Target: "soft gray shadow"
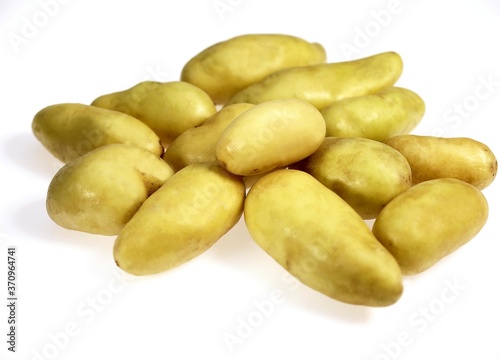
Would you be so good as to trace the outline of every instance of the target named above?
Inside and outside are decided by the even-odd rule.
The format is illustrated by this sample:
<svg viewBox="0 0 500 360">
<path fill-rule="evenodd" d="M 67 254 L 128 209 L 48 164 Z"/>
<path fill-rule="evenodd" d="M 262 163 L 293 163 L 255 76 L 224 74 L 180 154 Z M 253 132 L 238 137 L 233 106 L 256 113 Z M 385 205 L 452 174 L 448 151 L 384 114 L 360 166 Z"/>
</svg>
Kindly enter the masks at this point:
<svg viewBox="0 0 500 360">
<path fill-rule="evenodd" d="M 39 176 L 46 178 L 52 178 L 59 168 L 64 164 L 46 150 L 41 143 L 29 132 L 20 133 L 14 134 L 2 144 L 1 151 L 7 155 L 7 158 L 11 160 L 12 164 L 23 169 L 27 169 Z"/>
<path fill-rule="evenodd" d="M 351 323 L 364 323 L 370 320 L 373 308 L 346 304 L 330 298 L 325 295 L 314 290 L 299 282 L 289 274 L 275 261 L 258 246 L 251 238 L 242 217 L 235 227 L 216 243 L 206 254 L 235 271 L 241 272 L 243 278 L 252 278 L 262 282 L 263 287 L 277 289 L 282 291 L 287 300 L 287 304 L 312 313 L 316 313 L 330 318 Z"/>
<path fill-rule="evenodd" d="M 59 243 L 63 246 L 75 246 L 109 255 L 112 248 L 115 237 L 98 235 L 69 230 L 63 228 L 54 223 L 47 214 L 45 206 L 45 198 L 42 198 L 23 204 L 12 212 L 12 222 L 20 233 L 36 239 L 41 242 Z"/>
</svg>

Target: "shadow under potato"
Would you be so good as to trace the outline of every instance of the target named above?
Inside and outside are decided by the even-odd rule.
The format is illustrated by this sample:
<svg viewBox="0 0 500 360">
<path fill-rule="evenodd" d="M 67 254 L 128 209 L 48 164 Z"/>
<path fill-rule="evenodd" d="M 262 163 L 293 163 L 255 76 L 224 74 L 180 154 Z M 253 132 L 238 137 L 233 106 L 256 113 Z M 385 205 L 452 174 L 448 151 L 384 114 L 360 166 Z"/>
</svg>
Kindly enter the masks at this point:
<svg viewBox="0 0 500 360">
<path fill-rule="evenodd" d="M 55 174 L 64 164 L 46 150 L 41 143 L 40 144 L 31 132 L 24 132 L 14 134 L 8 139 L 3 144 L 1 151 L 6 154 L 13 164 L 23 169 L 31 171 L 34 174 L 44 178 L 52 178 Z"/>
</svg>

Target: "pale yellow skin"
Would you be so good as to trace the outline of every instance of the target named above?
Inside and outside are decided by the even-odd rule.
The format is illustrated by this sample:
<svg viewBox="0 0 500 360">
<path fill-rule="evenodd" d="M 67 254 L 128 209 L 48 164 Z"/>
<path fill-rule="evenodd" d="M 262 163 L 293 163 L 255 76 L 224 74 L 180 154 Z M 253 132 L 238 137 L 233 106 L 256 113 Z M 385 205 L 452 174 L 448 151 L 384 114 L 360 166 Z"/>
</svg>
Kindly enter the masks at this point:
<svg viewBox="0 0 500 360">
<path fill-rule="evenodd" d="M 112 144 L 127 144 L 134 145 L 149 151 L 159 156 L 163 154 L 163 148 L 157 135 L 143 123 L 134 117 L 118 112 L 87 105 L 74 103 L 67 103 L 48 106 L 37 113 L 32 122 L 32 130 L 35 136 L 49 152 L 64 163 L 71 161 L 101 146 Z"/>
<path fill-rule="evenodd" d="M 317 180 L 344 199 L 364 219 L 374 219 L 385 205 L 398 195 L 409 189 L 411 185 L 411 169 L 404 156 L 391 147 L 377 141 L 363 138 L 344 138 L 326 137 L 320 147 L 313 154 L 295 166 L 314 176 Z"/>
<path fill-rule="evenodd" d="M 387 306 L 396 302 L 401 296 L 403 289 L 401 272 L 394 258 L 374 237 L 367 225 L 347 203 L 307 173 L 297 170 L 286 169 L 275 171 L 263 177 L 254 184 L 245 200 L 244 215 L 248 230 L 257 244 L 284 268 L 304 284 L 332 298 L 346 303 L 369 306 Z"/>
<path fill-rule="evenodd" d="M 425 113 L 425 104 L 419 95 L 408 89 L 397 87 L 390 87 L 374 94 L 349 98 L 334 102 L 322 110 L 326 125 L 326 135 L 336 137 L 359 137 L 371 139 L 383 142 L 394 136 L 409 133 L 419 124 Z"/>
<path fill-rule="evenodd" d="M 93 101 L 92 105 L 122 112 L 135 117 L 150 127 L 160 138 L 165 147 L 183 132 L 190 128 L 200 125 L 208 118 L 216 113 L 215 105 L 208 95 L 201 89 L 189 83 L 180 81 L 164 82 L 144 81 L 129 89 L 101 96 Z"/>
<path fill-rule="evenodd" d="M 274 72 L 288 67 L 309 65 L 322 63 L 326 62 L 326 54 L 324 49 L 320 44 L 308 42 L 298 37 L 278 34 L 249 34 L 235 37 L 208 47 L 188 61 L 182 70 L 181 80 L 194 84 L 207 92 L 216 103 L 223 104 L 233 95 L 247 86 L 262 80 L 266 76 Z"/>
<path fill-rule="evenodd" d="M 236 224 L 241 217 L 245 195 L 245 187 L 241 178 L 229 173 L 221 167 L 213 163 L 201 163 L 187 166 L 172 176 L 159 190 L 149 197 L 120 233 L 115 242 L 114 249 L 114 259 L 120 268 L 133 275 L 148 275 L 162 272 L 178 266 L 194 258 L 207 250 L 220 238 Z"/>
<path fill-rule="evenodd" d="M 429 268 L 473 238 L 485 224 L 488 216 L 488 203 L 479 189 L 465 182 L 455 179 L 436 179 L 420 183 L 394 199 L 381 212 L 373 225 L 373 232 L 376 237 L 396 259 L 405 275 L 418 274 Z"/>
<path fill-rule="evenodd" d="M 53 221 L 64 228 L 101 235 L 116 235 L 131 218 L 145 200 L 161 186 L 173 173 L 173 171 L 162 159 L 148 151 L 134 146 L 121 144 L 114 144 L 101 147 L 63 166 L 56 174 L 49 185 L 46 202 L 47 212 Z"/>
<path fill-rule="evenodd" d="M 478 141 L 468 138 L 445 138 L 417 135 L 400 135 L 387 140 L 386 144 L 394 148 L 404 155 L 412 168 L 413 185 L 428 180 L 442 178 L 455 178 L 471 184 L 482 190 L 491 184 L 496 176 L 498 165 L 496 157 L 489 147 Z"/>
<path fill-rule="evenodd" d="M 240 115 L 225 129 L 216 146 L 216 156 L 219 163 L 232 173 L 245 176 L 251 176 L 294 163 L 312 154 L 321 144 L 325 135 L 325 122 L 320 112 L 307 102 L 296 99 L 283 99 L 268 102 L 255 106 Z"/>
<path fill-rule="evenodd" d="M 350 97 L 372 94 L 392 85 L 399 79 L 403 66 L 401 57 L 396 52 L 387 52 L 360 59 L 350 61 L 290 68 L 275 72 L 256 84 L 250 85 L 233 96 L 226 104 L 231 104 L 243 102 L 257 104 L 271 100 L 287 98 L 298 98 L 309 102 L 320 110 L 339 100 Z"/>
<path fill-rule="evenodd" d="M 216 155 L 215 151 L 217 142 L 228 125 L 239 115 L 253 107 L 253 104 L 243 104 L 235 104 L 224 108 L 208 119 L 202 125 L 187 130 L 174 140 L 166 150 L 163 159 L 176 171 L 181 169 L 190 164 L 202 162 L 212 162 L 216 161 Z"/>
</svg>

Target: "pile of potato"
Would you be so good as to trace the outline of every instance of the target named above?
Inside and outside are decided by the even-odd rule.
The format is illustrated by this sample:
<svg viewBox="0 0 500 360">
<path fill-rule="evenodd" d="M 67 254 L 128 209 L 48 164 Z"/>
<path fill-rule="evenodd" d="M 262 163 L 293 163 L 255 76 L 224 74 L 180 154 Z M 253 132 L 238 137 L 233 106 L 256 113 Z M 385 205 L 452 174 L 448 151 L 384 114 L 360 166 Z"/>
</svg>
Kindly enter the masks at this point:
<svg viewBox="0 0 500 360">
<path fill-rule="evenodd" d="M 90 104 L 56 104 L 37 112 L 31 126 L 36 137 L 54 156 L 66 163 L 53 178 L 47 192 L 47 212 L 53 221 L 64 228 L 96 234 L 115 235 L 114 258 L 120 269 L 135 275 L 155 274 L 176 267 L 205 252 L 243 217 L 251 236 L 259 246 L 302 283 L 339 301 L 368 306 L 387 306 L 397 302 L 403 291 L 402 276 L 424 271 L 474 237 L 486 223 L 489 206 L 481 191 L 494 180 L 497 170 L 497 159 L 487 146 L 470 138 L 442 138 L 409 134 L 424 117 L 425 102 L 412 90 L 394 86 L 402 72 L 402 58 L 393 51 L 351 61 L 327 63 L 324 47 L 290 35 L 262 34 L 238 36 L 208 47 L 185 64 L 179 82 L 142 82 L 129 89 L 98 97 Z M 375 219 L 372 230 L 365 220 Z"/>
</svg>

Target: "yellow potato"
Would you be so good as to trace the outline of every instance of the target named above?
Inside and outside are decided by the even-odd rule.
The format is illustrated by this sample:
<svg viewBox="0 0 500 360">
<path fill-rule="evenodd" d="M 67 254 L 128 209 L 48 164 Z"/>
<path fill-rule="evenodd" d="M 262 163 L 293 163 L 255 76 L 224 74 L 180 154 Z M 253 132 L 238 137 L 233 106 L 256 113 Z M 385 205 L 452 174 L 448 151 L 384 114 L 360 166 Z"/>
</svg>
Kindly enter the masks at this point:
<svg viewBox="0 0 500 360">
<path fill-rule="evenodd" d="M 318 43 L 310 43 L 298 37 L 278 34 L 252 34 L 238 36 L 213 45 L 204 50 L 188 61 L 182 70 L 181 80 L 194 84 L 207 92 L 216 103 L 223 104 L 234 94 L 247 86 L 257 82 L 273 72 L 287 67 L 308 65 L 326 62 L 326 56 L 324 48 Z"/>
<path fill-rule="evenodd" d="M 496 157 L 488 146 L 478 141 L 468 138 L 443 138 L 430 136 L 410 135 L 400 135 L 387 140 L 386 144 L 396 149 L 406 157 L 412 169 L 413 185 L 428 180 L 442 178 L 455 178 L 469 183 L 481 190 L 490 185 L 495 178 L 498 166 Z"/>
<path fill-rule="evenodd" d="M 227 104 L 241 103 L 239 102 L 258 104 L 267 101 L 286 98 L 297 98 L 309 102 L 320 110 L 339 100 L 350 97 L 372 94 L 392 85 L 397 81 L 402 72 L 402 59 L 396 52 L 386 52 L 361 59 L 350 61 L 290 68 L 278 71 L 266 77 L 262 81 L 247 87 L 236 94 L 229 100 Z"/>
<path fill-rule="evenodd" d="M 328 189 L 307 173 L 297 170 L 286 169 L 274 171 L 258 180 L 250 190 L 245 201 L 244 212 L 245 222 L 252 237 L 256 243 L 284 268 L 304 284 L 330 297 L 346 303 L 370 306 L 387 306 L 397 302 L 403 291 L 401 272 L 394 258 L 375 238 L 366 224 L 352 208 L 336 194 Z"/>
<path fill-rule="evenodd" d="M 220 164 L 234 174 L 248 176 L 264 172 L 296 162 L 310 155 L 320 146 L 325 134 L 325 122 L 320 112 L 307 102 L 296 99 L 285 99 L 267 102 L 253 107 L 240 115 L 225 129 L 216 146 L 216 157 Z"/>
<path fill-rule="evenodd" d="M 119 111 L 133 116 L 142 121 L 152 129 L 160 138 L 165 147 L 183 132 L 201 124 L 208 118 L 216 113 L 215 105 L 208 95 L 201 89 L 189 83 L 180 81 L 163 82 L 144 81 L 126 90 L 100 96 L 92 102 L 93 106 Z"/>
<path fill-rule="evenodd" d="M 118 266 L 126 272 L 136 275 L 147 275 L 162 272 L 178 266 L 203 253 L 236 224 L 241 217 L 245 195 L 245 187 L 240 177 L 233 175 L 214 163 L 201 163 L 187 166 L 172 176 L 161 188 L 148 198 L 119 234 L 114 245 L 114 257 Z"/>
<path fill-rule="evenodd" d="M 212 162 L 216 161 L 216 157 L 215 150 L 217 142 L 228 125 L 239 115 L 255 105 L 242 103 L 232 105 L 224 108 L 208 119 L 202 125 L 187 130 L 174 140 L 166 150 L 163 159 L 176 171 L 181 169 L 190 164 L 201 162 Z"/>
<path fill-rule="evenodd" d="M 479 232 L 486 222 L 488 215 L 488 203 L 479 189 L 465 182 L 455 179 L 436 179 L 423 182 L 413 187 L 390 202 L 381 212 L 374 223 L 373 232 L 376 237 L 397 260 L 404 274 L 409 275 L 419 273 L 431 267 L 441 259 L 454 251 L 469 241 Z"/>
<path fill-rule="evenodd" d="M 48 214 L 53 221 L 64 228 L 96 234 L 109 235 L 116 235 L 130 219 L 148 197 L 153 193 L 173 174 L 173 170 L 159 157 L 146 150 L 134 146 L 121 144 L 113 144 L 98 148 L 75 160 L 68 163 L 59 170 L 50 183 L 47 194 L 46 205 Z"/>
<path fill-rule="evenodd" d="M 49 152 L 64 163 L 71 161 L 101 146 L 112 144 L 127 144 L 134 145 L 149 151 L 159 156 L 163 154 L 163 148 L 157 135 L 148 127 L 137 119 L 123 113 L 77 103 L 66 103 L 48 106 L 37 113 L 32 122 L 32 130 L 35 136 Z"/>
<path fill-rule="evenodd" d="M 336 137 L 361 137 L 380 141 L 384 141 L 394 136 L 408 133 L 416 127 L 424 116 L 425 104 L 418 94 L 408 89 L 397 87 L 389 87 L 375 94 L 348 98 L 334 102 L 322 110 L 326 125 L 326 135 Z"/>
<path fill-rule="evenodd" d="M 336 193 L 358 212 L 363 219 L 374 219 L 385 205 L 398 195 L 409 189 L 411 185 L 411 169 L 404 156 L 391 147 L 377 141 L 363 138 L 344 138 L 326 137 L 320 147 L 312 155 L 300 162 L 296 166 L 312 175 L 324 185 Z"/>
</svg>

